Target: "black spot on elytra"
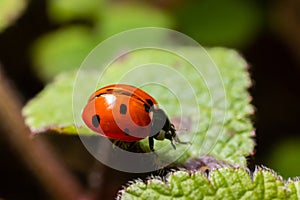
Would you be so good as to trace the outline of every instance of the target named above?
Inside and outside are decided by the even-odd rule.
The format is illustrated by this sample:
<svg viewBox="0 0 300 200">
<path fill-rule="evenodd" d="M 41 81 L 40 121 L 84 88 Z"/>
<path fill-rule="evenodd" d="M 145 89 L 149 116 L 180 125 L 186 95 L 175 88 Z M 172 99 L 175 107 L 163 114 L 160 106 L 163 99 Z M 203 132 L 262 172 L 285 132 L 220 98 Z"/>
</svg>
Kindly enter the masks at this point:
<svg viewBox="0 0 300 200">
<path fill-rule="evenodd" d="M 146 99 L 146 102 L 151 106 L 153 106 L 153 101 L 150 99 Z"/>
<path fill-rule="evenodd" d="M 125 128 L 124 131 L 125 135 L 129 135 L 129 131 L 130 132 L 128 128 Z"/>
<path fill-rule="evenodd" d="M 99 127 L 100 123 L 100 116 L 96 114 L 96 116 L 95 114 L 92 118 L 92 123 L 95 128 Z"/>
<path fill-rule="evenodd" d="M 127 106 L 125 104 L 121 104 L 120 107 L 120 114 L 126 114 L 127 110 Z"/>
</svg>

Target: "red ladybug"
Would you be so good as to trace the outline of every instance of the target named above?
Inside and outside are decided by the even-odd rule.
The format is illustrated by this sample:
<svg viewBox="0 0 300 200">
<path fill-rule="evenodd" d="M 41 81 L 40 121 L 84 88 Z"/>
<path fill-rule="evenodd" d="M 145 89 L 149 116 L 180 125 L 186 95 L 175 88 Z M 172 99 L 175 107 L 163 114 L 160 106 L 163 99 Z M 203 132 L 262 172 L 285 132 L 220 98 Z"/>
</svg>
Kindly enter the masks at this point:
<svg viewBox="0 0 300 200">
<path fill-rule="evenodd" d="M 90 96 L 88 102 L 83 111 L 82 116 L 83 120 L 88 127 L 94 131 L 108 138 L 128 142 L 133 142 L 138 141 L 146 137 L 149 137 L 149 146 L 151 151 L 154 151 L 154 139 L 161 140 L 166 139 L 170 140 L 173 147 L 176 148 L 172 141 L 180 142 L 176 134 L 174 125 L 172 124 L 163 110 L 159 108 L 156 100 L 144 91 L 136 87 L 124 84 L 115 84 L 106 86 L 98 90 Z"/>
</svg>

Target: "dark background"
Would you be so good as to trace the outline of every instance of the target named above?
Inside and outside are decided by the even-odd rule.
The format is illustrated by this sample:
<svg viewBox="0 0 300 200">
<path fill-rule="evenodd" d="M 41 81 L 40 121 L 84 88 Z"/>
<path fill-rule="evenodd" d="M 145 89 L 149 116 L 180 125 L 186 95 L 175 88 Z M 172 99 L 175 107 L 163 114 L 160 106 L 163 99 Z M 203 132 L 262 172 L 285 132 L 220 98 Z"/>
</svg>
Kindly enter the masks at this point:
<svg viewBox="0 0 300 200">
<path fill-rule="evenodd" d="M 235 47 L 244 57 L 250 65 L 251 78 L 253 79 L 253 85 L 250 91 L 253 98 L 252 102 L 256 109 L 256 113 L 253 119 L 256 129 L 256 152 L 254 156 L 249 158 L 249 162 L 250 166 L 259 165 L 265 165 L 271 168 L 276 168 L 272 161 L 272 154 L 280 143 L 286 140 L 291 141 L 300 141 L 298 127 L 299 123 L 300 109 L 299 105 L 300 99 L 300 46 L 298 41 L 293 41 L 292 32 L 299 33 L 300 21 L 300 15 L 295 18 L 286 19 L 289 21 L 295 20 L 297 26 L 293 26 L 286 28 L 284 25 L 275 30 L 269 25 L 268 16 L 272 9 L 273 1 L 256 1 L 263 12 L 263 20 L 262 25 L 258 32 L 248 44 L 241 47 Z M 31 1 L 25 12 L 15 23 L 0 34 L 0 60 L 5 72 L 11 81 L 11 83 L 17 90 L 22 98 L 22 102 L 25 103 L 40 91 L 44 87 L 44 83 L 39 79 L 32 68 L 28 50 L 35 39 L 43 34 L 55 29 L 60 25 L 54 25 L 48 18 L 46 12 L 46 1 Z M 48 194 L 28 168 L 20 160 L 17 155 L 4 138 L 0 136 L 0 196 L 9 199 L 39 199 L 50 198 Z M 295 159 L 300 156 L 295 152 L 290 151 L 290 159 Z M 75 171 L 84 183 L 83 174 Z M 284 174 L 284 169 L 275 169 Z M 296 172 L 292 176 L 298 176 L 300 171 Z M 123 178 L 124 184 L 128 180 Z M 289 9 L 283 6 L 282 10 Z M 119 172 L 114 171 L 117 177 Z M 212 44 L 218 46 L 223 44 Z M 52 138 L 54 142 L 58 139 Z M 71 140 L 77 141 L 75 137 Z M 295 7 L 299 12 L 299 7 Z M 279 154 L 277 159 L 281 159 Z M 62 151 L 58 148 L 58 152 Z"/>
</svg>

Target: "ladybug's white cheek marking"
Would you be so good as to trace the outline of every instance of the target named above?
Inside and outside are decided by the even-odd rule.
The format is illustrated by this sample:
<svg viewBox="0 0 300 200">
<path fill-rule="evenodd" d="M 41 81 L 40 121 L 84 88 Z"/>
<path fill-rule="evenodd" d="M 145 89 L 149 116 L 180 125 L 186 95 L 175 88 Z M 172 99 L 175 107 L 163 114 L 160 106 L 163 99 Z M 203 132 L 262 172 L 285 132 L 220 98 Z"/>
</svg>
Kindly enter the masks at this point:
<svg viewBox="0 0 300 200">
<path fill-rule="evenodd" d="M 116 96 L 109 94 L 105 94 L 103 95 L 102 95 L 105 99 L 108 106 L 109 104 L 108 108 L 111 109 L 114 107 L 116 100 Z"/>
<path fill-rule="evenodd" d="M 152 111 L 150 113 L 149 111 L 149 115 L 152 122 L 153 116 L 153 111 Z"/>
</svg>

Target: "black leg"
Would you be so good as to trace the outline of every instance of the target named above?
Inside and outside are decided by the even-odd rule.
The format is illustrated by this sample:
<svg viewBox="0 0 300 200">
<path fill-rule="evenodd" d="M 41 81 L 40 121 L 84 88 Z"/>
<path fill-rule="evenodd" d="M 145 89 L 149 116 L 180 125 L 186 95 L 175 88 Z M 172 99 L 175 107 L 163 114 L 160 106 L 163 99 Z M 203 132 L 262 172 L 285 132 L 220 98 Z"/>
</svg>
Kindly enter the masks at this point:
<svg viewBox="0 0 300 200">
<path fill-rule="evenodd" d="M 151 151 L 154 151 L 154 138 L 152 136 L 148 138 L 149 142 L 149 146 Z"/>
<path fill-rule="evenodd" d="M 174 150 L 176 150 L 176 146 L 174 144 L 172 140 L 171 139 L 171 144 Z"/>
</svg>

